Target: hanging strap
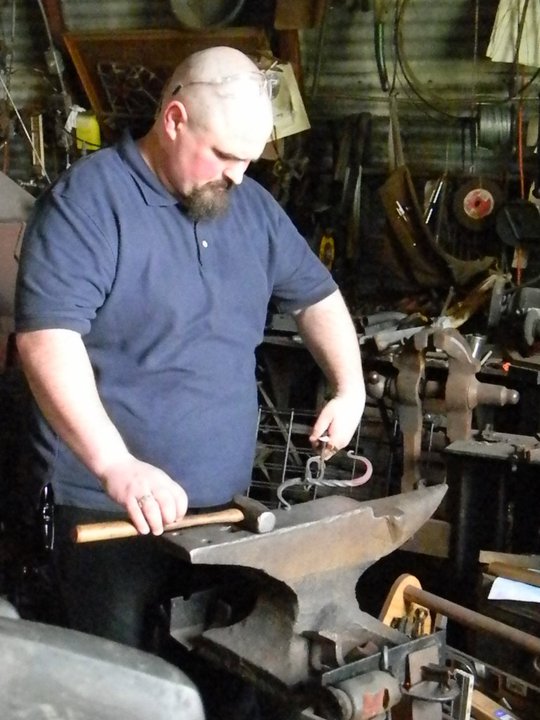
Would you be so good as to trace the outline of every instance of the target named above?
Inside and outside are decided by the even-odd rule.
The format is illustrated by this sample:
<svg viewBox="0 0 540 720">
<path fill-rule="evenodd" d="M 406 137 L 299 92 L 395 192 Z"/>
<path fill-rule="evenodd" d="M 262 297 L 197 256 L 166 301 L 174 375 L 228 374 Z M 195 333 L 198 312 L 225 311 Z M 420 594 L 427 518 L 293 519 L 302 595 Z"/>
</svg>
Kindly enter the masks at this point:
<svg viewBox="0 0 540 720">
<path fill-rule="evenodd" d="M 401 137 L 396 97 L 392 93 L 389 97 L 389 129 L 388 142 L 389 170 L 390 172 L 405 165 L 405 161 Z"/>
</svg>

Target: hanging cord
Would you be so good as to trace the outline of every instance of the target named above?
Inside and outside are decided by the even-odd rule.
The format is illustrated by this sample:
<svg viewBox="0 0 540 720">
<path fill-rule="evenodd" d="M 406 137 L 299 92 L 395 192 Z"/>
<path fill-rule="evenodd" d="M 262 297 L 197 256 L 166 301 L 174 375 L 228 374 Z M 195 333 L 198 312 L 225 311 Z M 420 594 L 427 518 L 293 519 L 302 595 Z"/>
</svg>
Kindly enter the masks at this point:
<svg viewBox="0 0 540 720">
<path fill-rule="evenodd" d="M 389 170 L 391 171 L 397 168 L 405 165 L 405 159 L 402 141 L 397 104 L 397 97 L 392 93 L 389 97 L 389 130 L 388 141 L 389 163 Z"/>
<path fill-rule="evenodd" d="M 521 99 L 518 104 L 517 119 L 517 140 L 518 162 L 520 185 L 520 195 L 521 199 L 525 199 L 525 186 L 524 163 L 523 138 L 523 104 Z"/>
<path fill-rule="evenodd" d="M 523 8 L 521 16 L 519 17 L 518 24 L 515 51 L 512 66 L 512 83 L 510 95 L 512 96 L 515 85 L 516 78 L 520 76 L 518 69 L 519 65 L 519 53 L 523 36 L 527 13 L 530 0 L 524 0 Z M 521 95 L 523 89 L 521 86 L 519 93 Z"/>
<path fill-rule="evenodd" d="M 438 106 L 428 98 L 419 88 L 419 83 L 409 65 L 405 56 L 403 36 L 403 30 L 405 10 L 409 3 L 409 0 L 396 0 L 396 6 L 394 18 L 394 29 L 393 38 L 394 50 L 397 62 L 407 86 L 423 105 L 435 112 L 438 116 L 442 115 L 447 118 L 456 121 L 460 121 L 460 116 L 454 115 Z"/>
<path fill-rule="evenodd" d="M 10 49 L 6 56 L 5 68 L 4 69 L 5 77 L 9 80 L 13 73 L 14 54 L 13 50 L 15 38 L 16 20 L 16 1 L 12 0 L 11 7 L 11 14 L 9 43 L 5 43 Z M 2 145 L 3 156 L 2 163 L 2 169 L 4 174 L 8 174 L 9 166 L 9 131 L 8 129 L 7 136 Z M 2 29 L 2 38 L 5 38 L 5 34 Z M 0 69 L 0 76 L 2 73 L 2 69 Z"/>
<path fill-rule="evenodd" d="M 50 48 L 55 66 L 61 89 L 61 93 L 65 96 L 68 94 L 62 76 L 62 70 L 58 61 L 57 51 L 55 47 L 49 23 L 48 19 L 42 0 L 38 0 L 38 4 L 42 15 Z"/>
<path fill-rule="evenodd" d="M 310 98 L 314 99 L 318 93 L 320 77 L 322 66 L 323 55 L 328 18 L 330 7 L 330 0 L 323 0 L 324 4 L 319 26 L 315 61 L 315 65 L 312 82 Z"/>
<path fill-rule="evenodd" d="M 477 96 L 478 80 L 478 54 L 479 22 L 479 0 L 475 0 L 474 13 L 474 28 L 473 51 L 473 76 L 472 97 L 474 101 Z"/>
<path fill-rule="evenodd" d="M 517 142 L 518 162 L 520 186 L 520 196 L 523 201 L 525 198 L 525 181 L 524 158 L 523 121 L 523 95 L 520 93 L 517 112 Z M 524 249 L 519 245 L 516 249 L 516 285 L 521 286 L 523 268 L 525 259 L 524 254 Z"/>
<path fill-rule="evenodd" d="M 479 11 L 479 0 L 475 0 L 474 13 L 474 25 L 473 48 L 473 74 L 472 97 L 474 102 L 477 96 L 478 78 L 478 65 Z M 478 133 L 476 128 L 476 124 L 469 124 L 471 161 L 469 169 L 470 175 L 474 175 L 476 167 L 476 157 L 478 146 Z"/>
</svg>

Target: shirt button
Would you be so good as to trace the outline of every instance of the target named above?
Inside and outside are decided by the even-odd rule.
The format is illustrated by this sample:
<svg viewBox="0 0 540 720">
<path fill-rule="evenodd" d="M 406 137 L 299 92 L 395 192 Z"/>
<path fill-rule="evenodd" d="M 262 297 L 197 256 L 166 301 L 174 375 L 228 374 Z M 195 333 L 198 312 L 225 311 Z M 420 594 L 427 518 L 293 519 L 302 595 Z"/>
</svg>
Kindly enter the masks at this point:
<svg viewBox="0 0 540 720">
<path fill-rule="evenodd" d="M 208 246 L 208 242 L 206 240 L 202 240 L 202 242 L 201 243 L 204 248 L 207 248 Z"/>
</svg>

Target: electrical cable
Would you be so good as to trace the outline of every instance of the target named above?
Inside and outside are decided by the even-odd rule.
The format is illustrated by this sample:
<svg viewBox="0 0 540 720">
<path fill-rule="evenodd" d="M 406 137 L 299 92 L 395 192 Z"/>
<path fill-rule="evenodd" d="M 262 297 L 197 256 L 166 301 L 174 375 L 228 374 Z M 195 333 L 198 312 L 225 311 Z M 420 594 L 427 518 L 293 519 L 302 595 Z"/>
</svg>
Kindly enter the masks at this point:
<svg viewBox="0 0 540 720">
<path fill-rule="evenodd" d="M 420 84 L 407 62 L 404 50 L 403 29 L 405 12 L 411 0 L 396 0 L 394 26 L 394 34 L 393 41 L 395 57 L 407 86 L 422 103 L 436 113 L 452 120 L 460 121 L 461 117 L 453 114 L 437 105 L 435 100 L 428 98 L 420 88 Z M 533 84 L 540 74 L 540 68 L 538 68 L 525 84 L 520 88 L 519 92 L 514 94 L 510 92 L 506 98 L 490 100 L 486 105 L 495 105 L 506 104 L 519 96 L 523 97 L 523 92 Z M 518 36 L 518 42 L 521 43 L 525 16 L 524 11 L 519 19 Z M 515 58 L 518 58 L 519 45 L 517 45 Z M 475 36 L 475 52 L 477 52 L 477 40 Z M 527 5 L 530 0 L 526 0 Z"/>
<path fill-rule="evenodd" d="M 43 19 L 48 39 L 50 48 L 61 88 L 61 92 L 64 96 L 68 95 L 62 75 L 62 70 L 58 61 L 57 51 L 55 47 L 48 19 L 42 0 L 38 0 L 38 3 Z"/>
<path fill-rule="evenodd" d="M 8 81 L 8 83 L 13 73 L 13 65 L 14 55 L 13 50 L 15 37 L 16 19 L 16 1 L 12 0 L 11 5 L 11 15 L 9 43 L 5 42 L 6 34 L 3 25 L 3 16 L 1 25 L 2 37 L 8 50 L 5 56 L 5 67 L 0 70 L 0 75 L 3 71 Z M 1 145 L 2 157 L 2 170 L 4 174 L 8 174 L 9 166 L 9 126 L 6 135 Z"/>
<path fill-rule="evenodd" d="M 440 115 L 457 122 L 461 120 L 460 116 L 455 115 L 442 109 L 426 98 L 426 97 L 418 88 L 419 83 L 407 63 L 404 51 L 404 43 L 402 30 L 404 19 L 405 9 L 409 3 L 409 0 L 396 0 L 396 9 L 394 25 L 394 35 L 393 37 L 394 47 L 399 67 L 409 88 L 424 105 Z"/>
<path fill-rule="evenodd" d="M 11 7 L 10 32 L 9 37 L 10 43 L 5 42 L 6 34 L 3 28 L 3 19 L 2 17 L 1 31 L 1 35 L 8 50 L 5 55 L 6 61 L 4 70 L 7 77 L 10 77 L 13 71 L 13 49 L 15 36 L 16 16 L 16 5 L 15 0 L 12 0 Z"/>
<path fill-rule="evenodd" d="M 532 84 L 540 75 L 540 68 L 537 68 L 533 75 L 529 79 L 528 81 L 523 84 L 520 88 L 518 93 L 509 96 L 506 100 L 512 100 L 517 98 L 518 94 L 522 95 L 524 90 L 528 89 Z"/>
<path fill-rule="evenodd" d="M 509 289 L 504 290 L 502 294 L 506 297 L 515 293 L 520 289 L 532 286 L 536 286 L 540 279 L 540 274 L 537 275 L 524 282 L 519 285 L 515 284 L 508 288 Z"/>
<path fill-rule="evenodd" d="M 518 21 L 516 44 L 514 56 L 512 64 L 512 80 L 514 83 L 518 74 L 518 64 L 519 52 L 521 45 L 528 8 L 530 0 L 524 0 L 523 8 L 521 16 Z M 519 3 L 518 5 L 518 11 L 519 9 Z M 513 93 L 509 93 L 510 96 Z"/>
<path fill-rule="evenodd" d="M 323 50 L 325 41 L 325 37 L 327 26 L 327 20 L 330 7 L 330 0 L 324 0 L 322 16 L 320 20 L 317 42 L 315 61 L 315 65 L 312 82 L 310 96 L 311 98 L 315 98 L 318 91 L 320 76 L 322 65 Z"/>
</svg>

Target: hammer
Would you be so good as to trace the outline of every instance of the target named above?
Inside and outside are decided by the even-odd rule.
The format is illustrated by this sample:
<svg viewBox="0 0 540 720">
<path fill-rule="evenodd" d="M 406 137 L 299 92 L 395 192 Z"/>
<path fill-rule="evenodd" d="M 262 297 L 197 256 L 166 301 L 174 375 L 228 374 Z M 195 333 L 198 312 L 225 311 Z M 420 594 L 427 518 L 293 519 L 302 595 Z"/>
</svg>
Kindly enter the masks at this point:
<svg viewBox="0 0 540 720">
<path fill-rule="evenodd" d="M 220 523 L 229 524 L 239 523 L 245 528 L 255 533 L 262 534 L 270 532 L 274 529 L 276 519 L 274 513 L 261 503 L 247 496 L 235 495 L 233 499 L 233 507 L 217 511 L 199 514 L 187 515 L 179 520 L 164 526 L 164 532 L 197 526 Z M 71 540 L 76 543 L 82 543 L 131 537 L 139 535 L 138 531 L 130 521 L 123 520 L 77 525 L 71 530 Z"/>
</svg>

